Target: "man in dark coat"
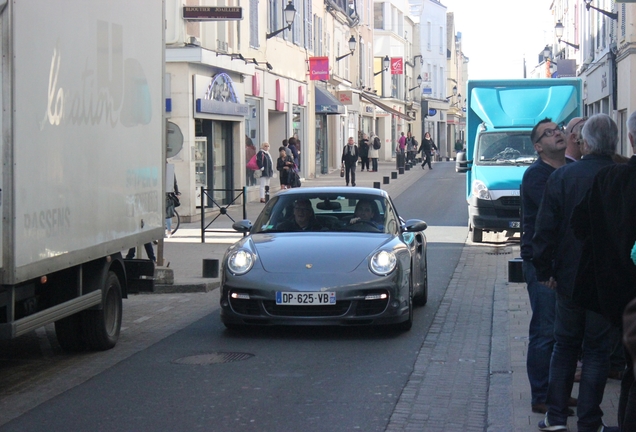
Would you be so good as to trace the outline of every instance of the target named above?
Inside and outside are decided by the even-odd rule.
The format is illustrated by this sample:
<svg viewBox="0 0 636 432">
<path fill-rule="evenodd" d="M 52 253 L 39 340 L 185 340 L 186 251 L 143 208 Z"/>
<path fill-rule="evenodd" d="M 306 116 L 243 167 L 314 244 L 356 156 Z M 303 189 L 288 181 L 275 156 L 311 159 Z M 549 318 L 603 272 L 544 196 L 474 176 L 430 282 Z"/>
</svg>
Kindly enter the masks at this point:
<svg viewBox="0 0 636 432">
<path fill-rule="evenodd" d="M 610 366 L 610 338 L 611 324 L 600 314 L 583 308 L 573 300 L 576 274 L 581 256 L 582 244 L 574 235 L 569 223 L 573 210 L 591 187 L 594 177 L 599 170 L 613 163 L 612 159 L 618 140 L 618 128 L 612 119 L 604 114 L 598 114 L 589 118 L 582 130 L 584 155 L 580 161 L 563 166 L 550 175 L 537 216 L 533 241 L 533 261 L 539 281 L 557 292 L 557 299 L 554 330 L 555 344 L 551 360 L 547 400 L 548 412 L 539 425 L 540 430 L 567 430 L 568 403 L 573 385 L 579 352 L 582 346 L 584 359 L 579 388 L 577 411 L 579 431 L 597 431 L 602 425 L 602 411 L 600 407 Z"/>
<path fill-rule="evenodd" d="M 345 167 L 345 175 L 346 185 L 349 186 L 350 178 L 352 186 L 356 186 L 355 178 L 355 174 L 356 166 L 359 156 L 358 147 L 355 145 L 353 137 L 349 137 L 347 143 L 344 147 L 341 160 Z"/>
<path fill-rule="evenodd" d="M 636 240 L 636 156 L 632 156 L 626 164 L 611 165 L 599 171 L 587 195 L 574 210 L 571 221 L 574 234 L 584 242 L 583 251 L 577 275 L 575 299 L 585 307 L 599 312 L 617 327 L 622 328 L 623 313 L 629 302 L 636 298 L 636 266 L 630 256 Z M 618 415 L 619 427 L 623 430 L 636 430 L 636 385 L 633 368 L 628 367 L 622 378 Z M 636 153 L 636 112 L 629 117 L 627 124 L 629 140 Z M 625 355 L 627 365 L 631 366 L 633 359 L 627 349 Z"/>
<path fill-rule="evenodd" d="M 554 325 L 556 301 L 556 292 L 538 281 L 532 261 L 533 254 L 532 241 L 535 230 L 535 221 L 548 177 L 558 168 L 565 165 L 565 153 L 567 145 L 564 134 L 551 119 L 545 118 L 534 127 L 531 133 L 532 141 L 539 157 L 525 172 L 521 184 L 521 213 L 522 225 L 521 250 L 523 272 L 527 287 L 532 313 L 529 329 L 529 340 L 526 363 L 531 392 L 531 407 L 533 412 L 545 414 L 548 408 L 546 404 L 550 363 L 554 342 Z M 549 137 L 543 132 L 550 129 Z"/>
</svg>

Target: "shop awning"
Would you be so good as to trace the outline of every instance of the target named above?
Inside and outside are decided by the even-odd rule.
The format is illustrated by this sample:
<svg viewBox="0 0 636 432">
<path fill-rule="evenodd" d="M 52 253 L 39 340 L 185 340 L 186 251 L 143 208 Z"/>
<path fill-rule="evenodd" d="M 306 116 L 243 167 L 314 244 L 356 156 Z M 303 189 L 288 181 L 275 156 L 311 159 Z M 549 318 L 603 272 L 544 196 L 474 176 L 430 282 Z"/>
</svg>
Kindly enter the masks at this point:
<svg viewBox="0 0 636 432">
<path fill-rule="evenodd" d="M 415 119 L 399 111 L 392 108 L 376 99 L 377 98 L 372 97 L 365 93 L 360 93 L 361 97 L 387 112 L 397 116 L 408 121 L 415 121 Z"/>
<path fill-rule="evenodd" d="M 315 114 L 345 114 L 345 109 L 344 105 L 340 102 L 330 93 L 328 91 L 316 86 L 315 88 L 316 92 L 315 97 Z"/>
</svg>

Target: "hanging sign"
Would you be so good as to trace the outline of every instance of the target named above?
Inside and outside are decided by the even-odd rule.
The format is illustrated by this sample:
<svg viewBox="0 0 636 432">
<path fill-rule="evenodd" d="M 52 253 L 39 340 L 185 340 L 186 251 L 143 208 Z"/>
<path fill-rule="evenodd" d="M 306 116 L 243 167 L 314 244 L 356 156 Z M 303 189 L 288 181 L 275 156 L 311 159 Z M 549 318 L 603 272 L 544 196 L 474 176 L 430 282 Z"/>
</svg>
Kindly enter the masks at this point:
<svg viewBox="0 0 636 432">
<path fill-rule="evenodd" d="M 391 74 L 403 74 L 403 58 L 399 57 L 395 57 L 391 58 Z"/>
<path fill-rule="evenodd" d="M 309 70 L 310 80 L 329 80 L 329 57 L 309 57 Z"/>
</svg>

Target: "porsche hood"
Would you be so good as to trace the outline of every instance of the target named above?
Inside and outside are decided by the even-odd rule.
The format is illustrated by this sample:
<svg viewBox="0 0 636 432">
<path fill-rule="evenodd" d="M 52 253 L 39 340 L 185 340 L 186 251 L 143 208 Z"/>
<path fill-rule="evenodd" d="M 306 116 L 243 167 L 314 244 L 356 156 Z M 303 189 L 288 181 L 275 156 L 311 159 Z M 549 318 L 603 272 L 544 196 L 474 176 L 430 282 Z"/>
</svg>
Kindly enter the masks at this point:
<svg viewBox="0 0 636 432">
<path fill-rule="evenodd" d="M 252 236 L 255 251 L 265 271 L 273 273 L 294 273 L 311 268 L 314 272 L 327 273 L 347 273 L 353 271 L 363 263 L 366 267 L 367 257 L 391 240 L 391 235 L 385 234 L 360 234 L 348 233 L 344 236 L 333 233 L 286 233 L 277 235 L 257 234 Z"/>
</svg>

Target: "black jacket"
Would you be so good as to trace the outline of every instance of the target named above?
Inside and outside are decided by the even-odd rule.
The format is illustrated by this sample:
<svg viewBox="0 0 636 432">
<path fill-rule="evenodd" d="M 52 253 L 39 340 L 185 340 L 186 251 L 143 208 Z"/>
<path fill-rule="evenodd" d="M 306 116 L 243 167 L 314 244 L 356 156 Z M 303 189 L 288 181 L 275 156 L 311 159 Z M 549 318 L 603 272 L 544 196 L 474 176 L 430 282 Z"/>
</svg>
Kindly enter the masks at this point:
<svg viewBox="0 0 636 432">
<path fill-rule="evenodd" d="M 424 154 L 430 154 L 432 149 L 438 150 L 432 139 L 427 139 L 423 138 L 422 141 L 419 151 L 420 152 Z"/>
<path fill-rule="evenodd" d="M 620 326 L 623 312 L 628 303 L 636 297 L 636 266 L 629 256 L 636 240 L 636 156 L 632 156 L 628 163 L 612 165 L 599 171 L 587 195 L 574 210 L 571 221 L 574 234 L 584 242 L 583 252 L 577 274 L 574 299 L 584 307 L 601 313 L 615 325 Z"/>
<path fill-rule="evenodd" d="M 522 224 L 521 247 L 521 257 L 525 260 L 532 260 L 533 251 L 532 248 L 532 239 L 534 235 L 536 218 L 541 201 L 543 196 L 546 183 L 550 175 L 556 169 L 539 158 L 535 162 L 528 167 L 523 176 L 521 184 L 521 218 Z"/>
<path fill-rule="evenodd" d="M 553 276 L 557 282 L 557 293 L 568 298 L 572 298 L 575 278 L 581 256 L 582 244 L 575 236 L 570 226 L 570 219 L 575 206 L 581 201 L 591 186 L 595 175 L 600 169 L 613 163 L 611 156 L 586 155 L 578 162 L 566 165 L 558 169 L 551 174 L 546 184 L 544 195 L 536 219 L 534 236 L 532 240 L 533 252 L 533 261 L 539 281 L 546 281 Z"/>
<path fill-rule="evenodd" d="M 347 143 L 344 147 L 341 161 L 344 162 L 346 166 L 352 166 L 356 164 L 359 157 L 358 147 L 355 145 L 349 146 Z"/>
<path fill-rule="evenodd" d="M 256 158 L 258 166 L 262 169 L 262 177 L 273 177 L 273 162 L 269 153 L 261 150 L 257 153 Z"/>
</svg>

